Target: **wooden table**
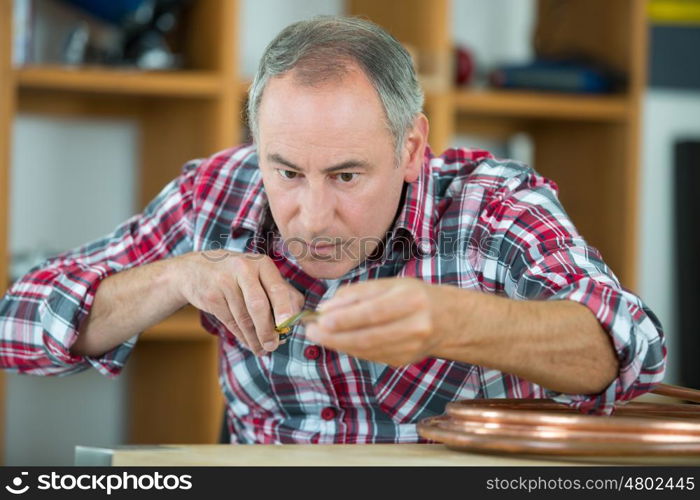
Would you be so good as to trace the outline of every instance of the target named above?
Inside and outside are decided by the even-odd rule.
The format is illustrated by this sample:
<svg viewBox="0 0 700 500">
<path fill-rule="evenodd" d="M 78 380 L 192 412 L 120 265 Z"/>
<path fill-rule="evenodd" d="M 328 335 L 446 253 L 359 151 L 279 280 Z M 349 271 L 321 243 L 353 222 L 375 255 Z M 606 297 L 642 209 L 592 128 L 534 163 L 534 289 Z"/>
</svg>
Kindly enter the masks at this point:
<svg viewBox="0 0 700 500">
<path fill-rule="evenodd" d="M 464 466 L 539 466 L 602 465 L 700 465 L 700 456 L 688 457 L 612 457 L 608 458 L 548 457 L 479 454 L 452 450 L 440 444 L 374 444 L 352 445 L 187 445 L 129 446 L 114 448 L 104 448 L 76 446 L 75 465 L 150 466 Z"/>
</svg>

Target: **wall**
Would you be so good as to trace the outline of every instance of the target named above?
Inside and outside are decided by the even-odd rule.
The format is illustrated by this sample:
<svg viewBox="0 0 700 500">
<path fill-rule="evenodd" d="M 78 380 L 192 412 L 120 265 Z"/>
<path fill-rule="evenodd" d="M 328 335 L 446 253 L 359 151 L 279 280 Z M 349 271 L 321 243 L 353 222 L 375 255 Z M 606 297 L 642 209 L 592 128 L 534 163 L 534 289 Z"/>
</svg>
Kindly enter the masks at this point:
<svg viewBox="0 0 700 500">
<path fill-rule="evenodd" d="M 453 0 L 452 30 L 455 43 L 470 48 L 475 54 L 478 65 L 490 70 L 495 65 L 507 62 L 526 62 L 533 56 L 530 40 L 535 18 L 535 0 L 491 0 L 487 2 L 480 0 Z"/>
<path fill-rule="evenodd" d="M 509 63 L 527 62 L 534 56 L 530 41 L 535 20 L 535 0 L 493 0 L 486 2 L 479 0 L 453 0 L 452 30 L 454 43 L 469 50 L 473 55 L 476 67 L 473 85 L 484 85 L 490 71 L 500 64 Z M 498 157 L 511 157 L 532 165 L 534 155 L 533 142 L 529 134 L 519 133 L 504 141 L 480 135 L 471 135 L 461 134 L 454 137 L 450 146 L 487 149 Z"/>
<path fill-rule="evenodd" d="M 640 278 L 640 294 L 659 317 L 666 330 L 669 363 L 666 381 L 672 383 L 680 383 L 679 376 L 680 369 L 675 354 L 677 347 L 677 321 L 675 308 L 676 284 L 675 261 L 673 193 L 674 166 L 673 161 L 673 146 L 676 139 L 691 138 L 700 139 L 700 91 L 682 91 L 651 89 L 645 97 L 642 161 L 642 181 L 640 201 L 640 220 L 641 228 L 638 270 Z"/>
<path fill-rule="evenodd" d="M 14 125 L 13 159 L 11 177 L 11 198 L 10 247 L 13 254 L 22 254 L 28 257 L 22 261 L 23 267 L 13 266 L 16 273 L 23 274 L 28 266 L 58 251 L 72 248 L 109 232 L 134 211 L 135 161 L 138 144 L 138 132 L 133 123 L 121 121 L 60 119 L 42 116 L 20 115 Z M 5 463 L 9 465 L 51 465 L 72 464 L 75 444 L 115 445 L 124 442 L 125 378 L 110 380 L 92 370 L 67 378 L 47 378 L 8 374 L 7 379 L 7 402 Z"/>
<path fill-rule="evenodd" d="M 342 14 L 344 7 L 344 0 L 298 0 L 294 1 L 284 0 L 241 0 L 240 5 L 240 16 L 241 22 L 239 59 L 241 63 L 241 72 L 243 77 L 251 79 L 257 68 L 258 62 L 265 48 L 278 32 L 291 23 L 317 15 L 335 15 Z"/>
</svg>

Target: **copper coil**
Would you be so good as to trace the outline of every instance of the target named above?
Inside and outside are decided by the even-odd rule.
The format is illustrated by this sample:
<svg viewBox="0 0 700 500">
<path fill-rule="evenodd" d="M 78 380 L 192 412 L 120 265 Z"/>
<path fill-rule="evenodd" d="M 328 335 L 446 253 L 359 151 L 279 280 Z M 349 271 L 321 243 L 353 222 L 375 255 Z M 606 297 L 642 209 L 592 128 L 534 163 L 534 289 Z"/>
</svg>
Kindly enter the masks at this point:
<svg viewBox="0 0 700 500">
<path fill-rule="evenodd" d="M 700 391 L 690 388 L 668 384 L 660 384 L 651 391 L 651 393 L 693 402 L 700 403 Z"/>
<path fill-rule="evenodd" d="M 418 432 L 424 438 L 443 443 L 452 448 L 490 452 L 548 455 L 593 456 L 700 456 L 700 405 L 631 402 L 618 406 L 612 416 L 585 415 L 570 407 L 550 400 L 516 399 L 483 399 L 452 402 L 446 406 L 446 415 L 426 419 L 418 423 Z M 662 385 L 657 394 L 698 401 L 699 392 L 692 389 Z"/>
<path fill-rule="evenodd" d="M 558 440 L 567 439 L 572 436 L 571 428 L 559 425 L 555 422 L 533 426 L 520 423 L 494 422 L 483 422 L 453 419 L 443 415 L 440 427 L 456 431 L 479 434 L 484 436 L 491 435 L 505 436 L 514 438 L 518 438 L 528 435 L 549 440 Z M 593 428 L 587 429 L 577 429 L 573 435 L 575 439 L 588 442 L 617 443 L 636 443 L 642 441 L 660 443 L 676 443 L 680 441 L 692 443 L 700 443 L 700 433 L 688 432 L 684 429 L 672 431 L 643 433 L 633 432 L 615 432 L 611 430 L 602 431 Z"/>
<path fill-rule="evenodd" d="M 485 400 L 465 400 L 452 403 L 446 407 L 456 415 L 464 408 L 468 408 L 476 405 L 481 408 L 490 408 L 494 410 L 507 409 L 516 409 L 522 411 L 532 410 L 537 411 L 545 410 L 554 413 L 567 413 L 581 415 L 579 411 L 566 405 L 547 399 L 487 399 Z M 700 405 L 648 403 L 630 402 L 615 408 L 614 416 L 659 417 L 693 419 L 700 419 Z"/>
<path fill-rule="evenodd" d="M 453 402 L 447 405 L 446 414 L 456 420 L 486 423 L 497 423 L 519 425 L 534 427 L 541 426 L 555 426 L 559 428 L 569 428 L 579 430 L 590 430 L 602 432 L 654 433 L 679 432 L 700 435 L 700 411 L 684 411 L 676 407 L 685 405 L 671 405 L 674 408 L 664 409 L 669 405 L 642 403 L 637 403 L 627 411 L 618 408 L 614 415 L 609 417 L 601 416 L 583 415 L 561 404 L 546 400 L 489 399 Z M 691 418 L 678 418 L 686 413 L 692 414 Z M 669 413 L 676 418 L 665 418 Z M 649 412 L 654 417 L 650 419 Z"/>
<path fill-rule="evenodd" d="M 700 455 L 700 436 L 668 434 L 652 435 L 603 433 L 562 428 L 555 428 L 550 432 L 545 429 L 534 429 L 524 426 L 495 425 L 458 422 L 445 415 L 422 420 L 418 425 L 418 433 L 424 438 L 443 443 L 449 447 L 458 449 L 481 452 L 493 452 L 523 454 L 581 456 L 643 456 Z"/>
</svg>

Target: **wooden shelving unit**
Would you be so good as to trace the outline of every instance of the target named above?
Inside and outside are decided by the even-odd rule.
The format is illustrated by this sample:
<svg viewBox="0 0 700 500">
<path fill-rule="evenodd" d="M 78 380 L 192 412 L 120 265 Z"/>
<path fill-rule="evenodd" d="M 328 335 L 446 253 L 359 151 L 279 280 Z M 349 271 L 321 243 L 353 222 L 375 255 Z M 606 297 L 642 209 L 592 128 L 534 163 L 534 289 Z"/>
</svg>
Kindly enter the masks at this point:
<svg viewBox="0 0 700 500">
<path fill-rule="evenodd" d="M 157 342 L 167 342 L 172 340 L 193 341 L 201 341 L 203 333 L 200 323 L 199 314 L 195 308 L 189 307 L 176 313 L 159 324 L 154 326 L 142 334 L 140 340 L 147 340 Z"/>
<path fill-rule="evenodd" d="M 607 122 L 618 122 L 623 121 L 627 118 L 629 102 L 625 96 L 570 96 L 554 95 L 538 92 L 485 90 L 457 90 L 452 93 L 451 98 L 454 108 L 458 113 L 477 114 L 484 116 L 513 117 L 580 121 L 585 120 Z"/>
<path fill-rule="evenodd" d="M 14 114 L 15 100 L 14 82 L 11 63 L 12 45 L 11 21 L 12 17 L 11 5 L 7 0 L 3 0 L 0 4 L 0 294 L 4 293 L 9 280 L 9 247 L 8 243 L 9 231 L 9 185 L 10 151 L 12 139 L 12 122 Z M 5 428 L 5 373 L 0 370 L 0 430 Z M 3 430 L 0 434 L 0 464 L 4 455 L 5 443 L 5 434 Z"/>
<path fill-rule="evenodd" d="M 225 82 L 216 71 L 191 71 L 150 73 L 134 70 L 112 70 L 101 68 L 72 69 L 59 67 L 26 67 L 16 70 L 16 77 L 20 88 L 25 90 L 36 89 L 59 92 L 73 92 L 143 96 L 176 97 L 203 97 L 215 98 L 222 92 Z"/>
<path fill-rule="evenodd" d="M 574 0 L 564 3 L 553 0 L 539 0 L 536 43 L 553 52 L 578 51 L 615 67 L 628 77 L 625 92 L 609 96 L 586 96 L 451 88 L 449 72 L 452 44 L 449 0 L 346 0 L 347 13 L 367 16 L 390 30 L 398 39 L 418 50 L 432 73 L 426 82 L 426 110 L 431 122 L 431 147 L 442 152 L 457 132 L 486 133 L 502 137 L 522 130 L 534 137 L 536 169 L 559 183 L 563 204 L 584 236 L 599 249 L 625 286 L 635 288 L 640 108 L 645 79 L 646 35 L 645 0 Z M 16 111 L 71 116 L 116 116 L 137 119 L 141 131 L 140 206 L 144 206 L 166 183 L 176 176 L 184 162 L 241 142 L 241 108 L 248 84 L 238 75 L 238 2 L 234 0 L 202 0 L 194 1 L 186 53 L 191 66 L 187 71 L 153 73 L 97 68 L 26 67 L 13 70 L 10 59 L 12 0 L 0 0 L 0 231 L 0 284 L 8 283 L 8 208 L 11 126 Z M 218 348 L 215 337 L 201 330 L 196 310 L 185 309 L 144 333 L 130 360 L 129 436 L 132 443 L 211 443 L 217 440 L 224 404 L 217 380 Z"/>
<path fill-rule="evenodd" d="M 137 121 L 141 134 L 139 210 L 170 180 L 177 176 L 183 163 L 192 158 L 203 157 L 240 142 L 241 132 L 240 114 L 246 83 L 239 79 L 237 69 L 237 30 L 238 5 L 235 0 L 200 0 L 192 2 L 186 51 L 188 70 L 169 72 L 152 72 L 94 67 L 70 68 L 55 66 L 31 66 L 13 68 L 10 60 L 12 0 L 0 0 L 0 177 L 0 283 L 8 284 L 8 206 L 11 126 L 16 112 L 93 117 L 128 117 Z M 218 351 L 216 338 L 202 330 L 196 310 L 186 308 L 143 334 L 129 361 L 129 442 L 134 443 L 217 443 L 223 414 L 223 397 L 217 383 Z"/>
<path fill-rule="evenodd" d="M 534 167 L 542 174 L 556 181 L 560 188 L 560 198 L 577 227 L 587 240 L 598 249 L 625 286 L 634 289 L 636 285 L 637 204 L 641 99 L 646 77 L 647 32 L 646 23 L 646 0 L 539 0 L 534 38 L 536 47 L 548 55 L 579 54 L 606 65 L 626 76 L 626 88 L 620 93 L 602 96 L 571 95 L 554 93 L 482 89 L 456 89 L 451 86 L 451 71 L 430 75 L 431 86 L 426 88 L 426 109 L 431 125 L 430 145 L 437 154 L 447 147 L 455 133 L 477 133 L 504 138 L 516 132 L 526 132 L 533 138 L 535 153 Z M 426 58 L 443 61 L 452 57 L 450 0 L 423 1 L 419 0 L 348 0 L 349 12 L 367 17 L 386 27 L 401 41 Z M 494 23 L 493 30 L 499 30 L 497 20 L 483 20 Z M 439 72 L 444 64 L 435 64 Z"/>
</svg>

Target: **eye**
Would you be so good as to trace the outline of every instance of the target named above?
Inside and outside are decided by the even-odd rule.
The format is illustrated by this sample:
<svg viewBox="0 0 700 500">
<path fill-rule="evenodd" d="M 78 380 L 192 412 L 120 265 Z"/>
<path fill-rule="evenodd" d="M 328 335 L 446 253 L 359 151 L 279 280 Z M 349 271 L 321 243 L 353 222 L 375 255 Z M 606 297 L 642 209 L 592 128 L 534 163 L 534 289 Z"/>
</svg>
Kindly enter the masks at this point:
<svg viewBox="0 0 700 500">
<path fill-rule="evenodd" d="M 360 174 L 348 172 L 342 172 L 344 173 L 337 174 L 336 177 L 338 179 L 343 183 L 350 183 Z"/>
<path fill-rule="evenodd" d="M 284 179 L 289 180 L 295 179 L 299 174 L 296 171 L 284 169 L 277 169 L 278 174 Z"/>
</svg>

